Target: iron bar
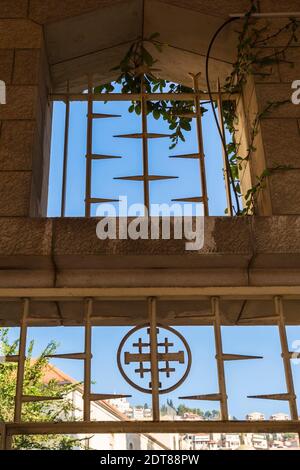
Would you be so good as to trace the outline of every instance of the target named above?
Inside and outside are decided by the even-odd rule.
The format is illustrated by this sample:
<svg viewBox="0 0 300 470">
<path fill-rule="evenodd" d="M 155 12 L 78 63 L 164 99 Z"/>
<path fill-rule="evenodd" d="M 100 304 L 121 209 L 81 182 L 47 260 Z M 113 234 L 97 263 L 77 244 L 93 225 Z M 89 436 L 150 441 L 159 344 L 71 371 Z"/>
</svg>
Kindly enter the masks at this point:
<svg viewBox="0 0 300 470">
<path fill-rule="evenodd" d="M 222 145 L 223 166 L 225 185 L 227 205 L 227 212 L 228 216 L 233 216 L 233 210 L 231 192 L 230 178 L 230 174 L 228 170 L 229 162 L 227 161 L 227 157 L 225 152 L 224 145 Z M 218 80 L 218 99 L 217 101 L 219 118 L 220 124 L 220 128 L 225 146 L 226 144 L 226 135 L 224 123 L 223 108 L 223 102 L 220 84 L 219 78 Z"/>
<path fill-rule="evenodd" d="M 91 340 L 92 330 L 91 319 L 93 307 L 93 300 L 90 298 L 85 300 L 85 348 L 84 371 L 84 397 L 83 395 L 84 403 L 84 413 L 83 411 L 84 421 L 90 422 L 90 407 L 91 383 L 91 361 L 92 357 L 91 346 Z"/>
<path fill-rule="evenodd" d="M 151 369 L 151 378 L 152 400 L 152 405 L 153 421 L 160 421 L 159 400 L 159 383 L 158 360 L 157 332 L 157 303 L 156 298 L 152 297 L 148 299 L 148 310 L 150 326 L 150 347 Z"/>
<path fill-rule="evenodd" d="M 291 365 L 290 358 L 287 336 L 284 317 L 282 298 L 280 296 L 276 296 L 274 300 L 275 304 L 275 311 L 278 316 L 278 323 L 279 333 L 282 351 L 282 355 L 284 367 L 286 382 L 287 390 L 289 397 L 289 403 L 291 418 L 295 420 L 298 419 L 298 414 L 296 398 L 295 390 Z"/>
<path fill-rule="evenodd" d="M 228 420 L 228 412 L 227 397 L 226 388 L 225 373 L 223 357 L 222 339 L 221 330 L 220 307 L 219 300 L 218 296 L 211 299 L 212 305 L 212 311 L 214 315 L 214 328 L 215 338 L 216 354 L 218 377 L 219 387 L 221 398 L 220 402 L 221 412 L 221 420 Z"/>
<path fill-rule="evenodd" d="M 147 102 L 144 95 L 145 95 L 144 91 L 145 87 L 144 82 L 144 78 L 142 78 L 141 85 L 141 90 L 142 94 L 141 99 L 141 104 L 142 126 L 142 141 L 143 163 L 143 172 L 144 180 L 143 178 L 144 201 L 144 205 L 149 215 L 150 207 L 149 183 L 148 175 L 149 177 L 149 164 L 148 157 L 149 159 L 148 150 L 148 134 L 147 111 Z"/>
<path fill-rule="evenodd" d="M 16 384 L 15 402 L 14 421 L 18 423 L 21 423 L 22 404 L 23 386 L 25 366 L 26 356 L 26 351 L 27 329 L 27 320 L 29 313 L 29 299 L 25 298 L 23 302 L 23 313 L 20 328 L 19 354 L 19 355 Z"/>
<path fill-rule="evenodd" d="M 46 423 L 11 423 L 6 425 L 7 429 L 7 435 L 19 435 L 28 434 L 32 435 L 59 434 L 89 434 L 118 433 L 186 433 L 221 433 L 239 433 L 243 432 L 256 433 L 296 433 L 300 432 L 300 420 L 284 421 L 237 421 L 233 420 L 227 421 L 212 421 L 161 421 L 157 422 L 149 421 L 118 421 L 68 422 Z"/>
<path fill-rule="evenodd" d="M 208 94 L 200 91 L 196 93 L 182 93 L 178 94 L 170 93 L 103 93 L 99 94 L 81 93 L 53 93 L 49 95 L 49 101 L 64 101 L 68 99 L 71 101 L 88 101 L 92 96 L 92 100 L 96 102 L 117 101 L 141 101 L 143 98 L 147 101 L 161 101 L 165 100 L 178 101 L 194 101 L 195 95 L 199 101 L 204 101 L 208 99 Z M 237 94 L 222 93 L 223 99 L 234 101 L 240 96 Z M 212 96 L 216 102 L 218 98 L 218 93 L 213 91 Z"/>
<path fill-rule="evenodd" d="M 62 188 L 61 211 L 61 217 L 65 217 L 66 199 L 67 180 L 68 162 L 69 137 L 70 112 L 69 88 L 69 80 L 67 83 L 67 98 L 65 102 L 66 103 L 65 118 L 65 126 L 64 143 L 63 166 Z"/>
<path fill-rule="evenodd" d="M 240 286 L 230 287 L 226 286 L 222 287 L 184 287 L 180 286 L 172 287 L 164 286 L 166 287 L 94 287 L 90 288 L 82 287 L 20 288 L 0 288 L 0 299 L 3 301 L 20 301 L 21 299 L 28 298 L 32 301 L 46 301 L 50 300 L 71 301 L 81 301 L 85 298 L 90 297 L 109 300 L 117 299 L 138 300 L 154 297 L 165 300 L 172 299 L 176 299 L 181 300 L 189 298 L 191 300 L 204 299 L 208 300 L 215 296 L 230 300 L 239 300 L 250 299 L 257 300 L 262 299 L 269 300 L 273 300 L 275 296 L 280 296 L 292 300 L 300 300 L 300 286 Z M 28 323 L 40 319 L 38 318 L 28 317 Z M 256 318 L 266 320 L 270 317 L 265 316 Z M 274 316 L 270 316 L 271 321 L 278 318 Z M 255 321 L 255 316 L 249 319 Z"/>
<path fill-rule="evenodd" d="M 88 83 L 88 94 L 87 99 L 88 104 L 87 121 L 87 148 L 86 155 L 92 155 L 93 151 L 92 151 L 93 121 L 92 114 L 93 116 L 93 101 L 94 101 L 92 76 L 89 76 Z M 86 182 L 85 205 L 85 216 L 90 218 L 91 206 L 90 200 L 91 198 L 91 182 L 92 162 L 90 158 L 86 158 Z"/>
<path fill-rule="evenodd" d="M 202 197 L 203 199 L 204 213 L 205 217 L 209 215 L 208 200 L 207 187 L 205 165 L 205 159 L 203 142 L 202 127 L 202 118 L 200 102 L 198 96 L 199 96 L 198 89 L 198 82 L 199 74 L 197 75 L 190 74 L 193 80 L 194 95 L 194 99 L 196 119 L 196 126 L 198 146 L 199 156 L 200 177 Z"/>
</svg>

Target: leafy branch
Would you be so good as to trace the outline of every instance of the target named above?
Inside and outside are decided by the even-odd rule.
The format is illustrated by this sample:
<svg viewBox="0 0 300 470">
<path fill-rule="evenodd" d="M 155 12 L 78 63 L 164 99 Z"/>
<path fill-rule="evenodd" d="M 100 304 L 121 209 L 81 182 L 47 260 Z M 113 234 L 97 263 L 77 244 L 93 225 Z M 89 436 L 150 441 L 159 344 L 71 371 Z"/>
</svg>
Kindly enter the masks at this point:
<svg viewBox="0 0 300 470">
<path fill-rule="evenodd" d="M 162 93 L 167 89 L 169 93 L 174 94 L 174 100 L 169 100 L 147 101 L 147 115 L 152 115 L 155 120 L 163 119 L 169 126 L 171 143 L 170 149 L 175 148 L 179 141 L 185 141 L 184 132 L 191 132 L 191 118 L 187 116 L 195 111 L 194 100 L 186 101 L 176 100 L 176 94 L 187 93 L 193 93 L 193 89 L 180 84 L 176 84 L 157 77 L 155 74 L 160 69 L 155 68 L 157 61 L 150 52 L 149 47 L 154 48 L 157 52 L 162 53 L 163 49 L 163 45 L 158 41 L 159 33 L 155 33 L 144 39 L 139 39 L 131 45 L 125 56 L 117 66 L 112 69 L 112 71 L 119 71 L 118 78 L 113 82 L 108 83 L 95 87 L 94 93 L 113 93 L 118 84 L 121 88 L 121 93 L 135 94 L 146 93 Z M 142 109 L 140 100 L 135 101 L 133 100 L 130 105 L 128 111 L 137 115 L 141 115 Z M 201 112 L 203 113 L 207 110 L 201 106 Z"/>
<path fill-rule="evenodd" d="M 250 75 L 269 75 L 263 71 L 266 66 L 270 66 L 282 62 L 286 63 L 285 54 L 290 45 L 298 41 L 297 34 L 300 22 L 294 18 L 290 18 L 287 23 L 276 31 L 270 33 L 270 23 L 266 21 L 260 22 L 254 22 L 252 16 L 257 10 L 257 2 L 252 0 L 250 9 L 247 15 L 242 29 L 239 34 L 238 54 L 231 73 L 226 79 L 223 89 L 229 96 L 241 92 Z M 274 102 L 269 102 L 263 111 L 257 114 L 252 124 L 247 152 L 245 157 L 240 155 L 240 144 L 236 139 L 238 119 L 235 101 L 230 99 L 224 101 L 222 109 L 226 128 L 232 137 L 232 141 L 227 146 L 227 152 L 229 165 L 233 176 L 233 184 L 236 192 L 240 197 L 243 196 L 240 183 L 240 173 L 243 168 L 243 163 L 249 161 L 256 150 L 255 143 L 255 139 L 259 131 L 260 120 L 273 110 L 289 102 L 289 100 Z M 280 167 L 272 169 L 267 169 L 257 178 L 257 182 L 250 188 L 244 196 L 245 204 L 244 208 L 238 215 L 249 215 L 254 213 L 258 195 L 265 186 L 266 180 L 274 171 L 286 169 L 291 169 L 288 167 Z M 283 34 L 288 35 L 285 46 L 277 49 L 269 55 L 261 52 L 272 47 L 271 41 Z M 289 64 L 293 67 L 293 62 Z"/>
</svg>

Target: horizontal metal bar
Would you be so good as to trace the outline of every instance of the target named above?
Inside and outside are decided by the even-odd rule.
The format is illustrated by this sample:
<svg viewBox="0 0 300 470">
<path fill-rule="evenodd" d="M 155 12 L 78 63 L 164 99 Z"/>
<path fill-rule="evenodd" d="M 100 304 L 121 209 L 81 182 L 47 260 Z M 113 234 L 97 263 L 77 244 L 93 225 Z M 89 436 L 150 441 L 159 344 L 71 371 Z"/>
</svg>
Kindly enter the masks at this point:
<svg viewBox="0 0 300 470">
<path fill-rule="evenodd" d="M 144 132 L 146 133 L 136 133 L 117 135 L 112 136 L 115 138 L 138 139 L 142 139 L 144 138 L 151 139 L 168 138 L 172 136 L 169 134 L 154 133 L 150 133 Z"/>
<path fill-rule="evenodd" d="M 179 202 L 196 203 L 203 203 L 205 199 L 203 196 L 196 197 L 178 198 L 170 200 L 173 202 Z"/>
<path fill-rule="evenodd" d="M 251 298 L 258 299 L 264 297 L 271 299 L 275 296 L 284 296 L 291 299 L 300 299 L 300 286 L 261 286 L 257 287 L 247 286 L 223 287 L 178 287 L 97 287 L 93 288 L 77 287 L 37 288 L 0 288 L 0 299 L 6 299 L 19 300 L 26 298 L 45 300 L 51 299 L 80 300 L 87 297 L 92 297 L 101 299 L 145 299 L 149 297 L 156 297 L 163 299 L 209 298 L 215 296 L 238 300 L 239 299 Z M 250 319 L 254 321 L 255 317 Z"/>
<path fill-rule="evenodd" d="M 52 401 L 61 400 L 64 398 L 62 397 L 44 396 L 35 396 L 23 395 L 22 398 L 22 402 L 26 403 L 35 402 Z"/>
<path fill-rule="evenodd" d="M 175 117 L 176 116 L 181 118 L 192 119 L 198 118 L 196 117 L 202 114 L 192 113 L 193 112 L 189 113 L 178 113 L 180 114 L 174 113 Z"/>
<path fill-rule="evenodd" d="M 123 157 L 119 156 L 112 155 L 94 154 L 89 154 L 91 155 L 86 155 L 86 158 L 88 158 L 92 160 L 101 160 L 116 159 L 120 159 Z"/>
<path fill-rule="evenodd" d="M 195 159 L 199 160 L 201 158 L 201 154 L 197 153 L 192 153 L 194 154 L 187 154 L 177 155 L 173 155 L 169 156 L 169 158 L 174 159 Z"/>
<path fill-rule="evenodd" d="M 119 199 L 115 199 L 101 198 L 90 198 L 86 200 L 84 200 L 91 204 L 98 203 L 106 203 L 115 202 L 119 202 Z"/>
<path fill-rule="evenodd" d="M 102 119 L 115 118 L 119 118 L 123 116 L 119 115 L 107 114 L 101 113 L 92 113 L 89 115 L 88 113 L 87 116 L 88 118 L 93 119 Z"/>
<path fill-rule="evenodd" d="M 148 421 L 94 421 L 92 422 L 69 422 L 47 423 L 10 423 L 6 425 L 6 431 L 8 435 L 25 435 L 68 434 L 76 434 L 131 433 L 200 433 L 198 432 L 209 433 L 219 432 L 228 433 L 238 433 L 242 432 L 257 433 L 300 433 L 300 421 L 162 421 L 158 422 Z"/>
<path fill-rule="evenodd" d="M 64 354 L 53 354 L 44 356 L 47 358 L 56 359 L 62 359 L 79 360 L 83 360 L 86 358 L 86 354 L 84 353 L 68 353 Z"/>
<path fill-rule="evenodd" d="M 173 101 L 193 101 L 197 96 L 201 101 L 208 100 L 208 93 L 200 92 L 196 94 L 192 93 L 181 93 L 179 94 L 169 93 L 130 94 L 114 93 L 91 94 L 93 101 L 98 101 L 102 102 L 107 101 L 140 101 L 144 98 L 148 101 L 160 101 L 164 100 Z M 89 97 L 88 93 L 55 93 L 49 95 L 49 101 L 88 101 Z M 236 94 L 223 93 L 222 96 L 223 100 L 236 100 L 239 96 Z M 217 92 L 213 92 L 212 97 L 217 101 L 219 95 Z"/>
<path fill-rule="evenodd" d="M 179 177 L 175 176 L 171 176 L 155 175 L 139 175 L 135 176 L 128 176 L 118 177 L 114 177 L 115 180 L 119 180 L 136 181 L 152 181 L 161 180 L 176 179 Z"/>
<path fill-rule="evenodd" d="M 235 361 L 250 360 L 263 359 L 263 356 L 252 356 L 248 355 L 232 354 L 225 353 L 223 354 L 222 355 L 222 359 L 225 361 Z"/>
<path fill-rule="evenodd" d="M 289 401 L 291 397 L 292 396 L 288 393 L 281 393 L 277 394 L 273 394 L 255 395 L 247 396 L 247 398 L 252 399 L 259 399 L 285 401 Z"/>
<path fill-rule="evenodd" d="M 217 393 L 213 394 L 206 394 L 202 395 L 184 396 L 178 398 L 180 399 L 190 400 L 207 401 L 221 401 L 222 399 L 222 397 L 220 393 Z"/>
<path fill-rule="evenodd" d="M 0 364 L 3 360 L 6 363 L 17 363 L 19 360 L 19 355 L 10 355 L 6 356 L 0 356 Z"/>
<path fill-rule="evenodd" d="M 89 397 L 90 401 L 101 401 L 113 399 L 124 398 L 128 398 L 132 397 L 132 395 L 116 394 L 100 394 L 96 393 L 94 394 L 90 394 Z"/>
</svg>

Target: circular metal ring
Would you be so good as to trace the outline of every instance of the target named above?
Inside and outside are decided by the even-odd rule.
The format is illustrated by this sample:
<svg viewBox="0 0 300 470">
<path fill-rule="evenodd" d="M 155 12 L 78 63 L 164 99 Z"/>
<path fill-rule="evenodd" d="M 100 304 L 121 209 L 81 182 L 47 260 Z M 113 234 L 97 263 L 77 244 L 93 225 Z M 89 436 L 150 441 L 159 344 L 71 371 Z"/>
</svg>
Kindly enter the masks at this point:
<svg viewBox="0 0 300 470">
<path fill-rule="evenodd" d="M 131 335 L 140 330 L 150 326 L 149 322 L 135 327 L 128 332 L 124 337 L 120 343 L 117 353 L 117 362 L 119 370 L 122 376 L 127 383 L 137 390 L 143 393 L 149 394 L 153 393 L 151 389 L 147 389 L 136 384 L 129 378 L 125 372 L 121 362 L 121 353 L 125 343 Z M 192 362 L 192 357 L 190 348 L 186 340 L 181 333 L 174 329 L 168 326 L 161 324 L 157 324 L 157 327 L 164 329 L 170 332 L 176 336 L 181 340 L 185 347 L 187 354 L 187 366 L 185 372 L 182 377 L 177 383 L 172 386 L 165 389 L 159 390 L 159 394 L 165 394 L 173 391 L 181 385 L 186 379 L 190 371 Z"/>
</svg>

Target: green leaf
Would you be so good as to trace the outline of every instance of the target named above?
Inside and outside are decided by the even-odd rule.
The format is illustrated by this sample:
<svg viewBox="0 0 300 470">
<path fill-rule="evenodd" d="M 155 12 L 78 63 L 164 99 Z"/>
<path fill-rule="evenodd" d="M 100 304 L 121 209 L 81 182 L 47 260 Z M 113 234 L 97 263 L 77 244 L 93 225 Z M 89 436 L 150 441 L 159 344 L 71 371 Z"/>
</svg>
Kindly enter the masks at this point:
<svg viewBox="0 0 300 470">
<path fill-rule="evenodd" d="M 161 115 L 159 110 L 155 109 L 153 112 L 153 115 L 154 119 L 159 120 L 159 119 Z"/>
</svg>

